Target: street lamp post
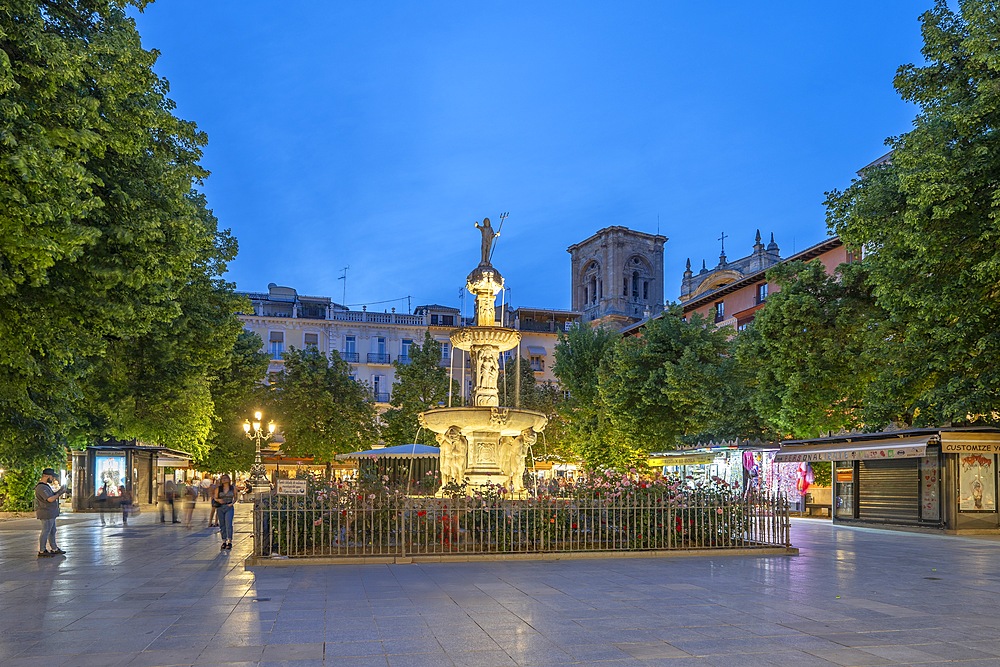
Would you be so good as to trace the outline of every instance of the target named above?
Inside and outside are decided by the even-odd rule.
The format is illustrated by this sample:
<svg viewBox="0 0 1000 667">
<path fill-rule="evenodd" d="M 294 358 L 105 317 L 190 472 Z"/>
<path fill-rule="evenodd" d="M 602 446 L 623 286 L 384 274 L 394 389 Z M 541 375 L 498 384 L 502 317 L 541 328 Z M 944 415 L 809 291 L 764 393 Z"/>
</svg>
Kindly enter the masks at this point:
<svg viewBox="0 0 1000 667">
<path fill-rule="evenodd" d="M 273 421 L 269 422 L 266 430 L 262 429 L 262 415 L 261 411 L 255 411 L 252 424 L 249 419 L 245 420 L 243 427 L 246 436 L 255 442 L 255 459 L 250 471 L 250 481 L 254 493 L 270 491 L 270 484 L 261 457 L 261 443 L 271 439 L 276 427 Z"/>
</svg>

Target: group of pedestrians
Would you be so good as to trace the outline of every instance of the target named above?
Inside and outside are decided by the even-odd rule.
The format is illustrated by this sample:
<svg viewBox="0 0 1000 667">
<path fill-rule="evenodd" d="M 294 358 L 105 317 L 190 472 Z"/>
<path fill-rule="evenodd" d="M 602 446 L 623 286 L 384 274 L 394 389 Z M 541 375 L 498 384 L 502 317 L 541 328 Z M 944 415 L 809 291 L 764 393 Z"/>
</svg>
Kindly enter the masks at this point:
<svg viewBox="0 0 1000 667">
<path fill-rule="evenodd" d="M 160 507 L 160 522 L 165 523 L 168 506 L 172 523 L 183 523 L 189 529 L 193 522 L 193 514 L 198 497 L 210 500 L 209 527 L 219 527 L 222 538 L 222 550 L 232 549 L 234 503 L 236 502 L 236 492 L 229 474 L 223 474 L 215 481 L 205 478 L 201 480 L 194 480 L 190 485 L 183 482 L 176 483 L 171 480 L 166 481 Z M 182 503 L 183 522 L 178 519 L 177 504 Z"/>
<path fill-rule="evenodd" d="M 117 495 L 111 494 L 109 482 L 105 482 L 94 498 L 94 503 L 98 508 L 102 527 L 115 525 L 114 513 L 115 509 L 112 504 L 117 503 L 117 510 L 121 512 L 122 525 L 127 526 L 129 517 L 134 511 L 135 506 L 133 503 L 131 494 L 124 485 L 117 486 Z M 105 517 L 108 512 L 111 517 Z"/>
<path fill-rule="evenodd" d="M 196 500 L 201 498 L 210 502 L 209 525 L 219 527 L 222 540 L 221 551 L 232 549 L 234 505 L 239 495 L 229 475 L 223 473 L 216 482 L 207 477 L 190 484 L 166 480 L 160 499 L 160 522 L 165 523 L 168 506 L 172 524 L 183 523 L 178 519 L 177 504 L 183 503 L 184 524 L 191 527 Z M 36 516 L 42 523 L 39 539 L 38 558 L 65 555 L 65 551 L 58 546 L 56 538 L 56 520 L 60 513 L 59 500 L 71 493 L 68 487 L 58 485 L 58 476 L 53 468 L 45 468 L 35 488 L 34 508 Z M 105 482 L 93 499 L 100 513 L 101 525 L 114 525 L 112 517 L 109 521 L 106 515 L 112 502 L 117 502 L 121 511 L 123 525 L 127 526 L 129 517 L 134 511 L 135 507 L 131 493 L 125 486 L 119 486 L 116 493 L 112 493 L 109 483 Z"/>
</svg>

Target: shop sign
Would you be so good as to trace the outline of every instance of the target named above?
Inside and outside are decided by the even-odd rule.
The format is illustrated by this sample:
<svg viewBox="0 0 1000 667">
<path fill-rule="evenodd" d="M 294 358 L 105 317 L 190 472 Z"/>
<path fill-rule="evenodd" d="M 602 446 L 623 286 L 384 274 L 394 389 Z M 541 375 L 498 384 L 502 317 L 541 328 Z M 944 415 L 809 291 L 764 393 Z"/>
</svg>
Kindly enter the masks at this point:
<svg viewBox="0 0 1000 667">
<path fill-rule="evenodd" d="M 942 438 L 941 451 L 944 453 L 972 453 L 993 454 L 1000 453 L 1000 441 L 949 441 Z"/>
<path fill-rule="evenodd" d="M 791 449 L 779 452 L 775 457 L 775 462 L 807 462 L 857 460 L 885 460 L 889 459 L 921 457 L 925 455 L 926 449 L 925 445 L 906 446 L 871 449 L 844 449 L 820 451 L 808 451 L 796 452 Z"/>
<path fill-rule="evenodd" d="M 687 454 L 689 455 L 655 457 L 648 460 L 649 467 L 670 466 L 695 465 L 712 464 L 717 456 L 716 454 Z"/>
<path fill-rule="evenodd" d="M 307 491 L 307 480 L 297 479 L 279 479 L 277 482 L 277 493 L 280 495 L 290 495 L 305 496 Z"/>
</svg>

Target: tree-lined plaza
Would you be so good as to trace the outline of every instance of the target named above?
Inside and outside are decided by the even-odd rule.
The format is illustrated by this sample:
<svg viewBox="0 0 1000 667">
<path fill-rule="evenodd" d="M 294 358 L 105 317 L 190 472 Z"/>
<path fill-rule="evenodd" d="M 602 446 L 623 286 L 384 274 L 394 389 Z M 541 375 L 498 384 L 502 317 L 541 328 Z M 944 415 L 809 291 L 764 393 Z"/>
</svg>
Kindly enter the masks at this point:
<svg viewBox="0 0 1000 667">
<path fill-rule="evenodd" d="M 338 455 L 379 444 L 436 443 L 433 433 L 419 426 L 418 415 L 462 394 L 441 364 L 442 349 L 429 333 L 411 347 L 408 363 L 397 363 L 390 408 L 379 415 L 370 388 L 355 380 L 347 360 L 309 346 L 284 352 L 283 372 L 268 379 L 264 340 L 243 328 L 240 316 L 251 308 L 224 276 L 238 249 L 235 237 L 220 225 L 203 193 L 205 133 L 176 115 L 167 81 L 154 72 L 158 53 L 143 48 L 129 12 L 147 3 L 13 0 L 0 9 L 0 464 L 0 508 L 23 508 L 43 466 L 64 463 L 67 451 L 108 439 L 156 443 L 189 451 L 200 470 L 249 470 L 255 452 L 240 425 L 257 408 L 277 421 L 288 453 L 330 465 Z M 593 470 L 642 468 L 649 454 L 687 444 L 734 438 L 774 441 L 846 430 L 876 431 L 891 425 L 994 424 L 1000 421 L 1000 220 L 1000 144 L 995 133 L 1000 120 L 1000 22 L 992 2 L 965 0 L 953 8 L 941 0 L 922 16 L 924 64 L 900 66 L 893 84 L 901 97 L 918 108 L 911 131 L 888 140 L 889 158 L 865 170 L 848 188 L 827 193 L 827 225 L 860 259 L 828 270 L 819 262 L 780 262 L 767 275 L 779 287 L 745 330 L 737 332 L 670 306 L 629 337 L 604 327 L 577 326 L 561 335 L 554 355 L 557 385 L 536 383 L 528 359 L 510 360 L 499 370 L 498 389 L 504 404 L 546 414 L 545 452 Z"/>
</svg>

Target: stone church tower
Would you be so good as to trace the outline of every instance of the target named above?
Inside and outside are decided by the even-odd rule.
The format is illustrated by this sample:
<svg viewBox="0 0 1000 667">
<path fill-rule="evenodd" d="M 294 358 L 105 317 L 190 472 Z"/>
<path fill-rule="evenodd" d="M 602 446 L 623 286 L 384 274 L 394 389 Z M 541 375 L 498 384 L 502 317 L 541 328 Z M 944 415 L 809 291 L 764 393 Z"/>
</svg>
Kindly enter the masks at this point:
<svg viewBox="0 0 1000 667">
<path fill-rule="evenodd" d="M 589 238 L 568 248 L 571 255 L 572 277 L 572 310 L 582 313 L 582 322 L 597 321 L 622 327 L 662 312 L 664 302 L 664 245 L 667 240 L 665 236 L 634 231 L 622 226 L 605 227 Z"/>
</svg>

